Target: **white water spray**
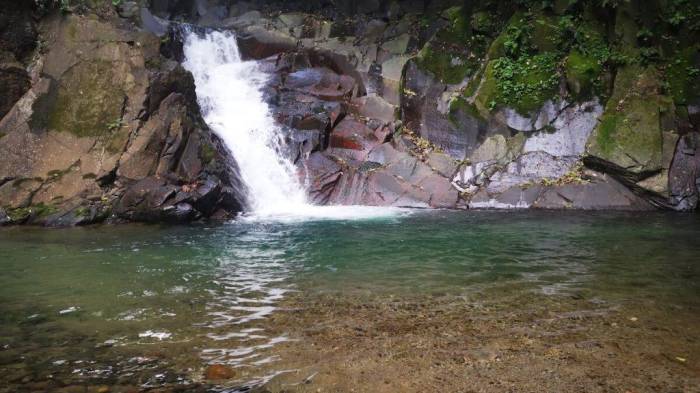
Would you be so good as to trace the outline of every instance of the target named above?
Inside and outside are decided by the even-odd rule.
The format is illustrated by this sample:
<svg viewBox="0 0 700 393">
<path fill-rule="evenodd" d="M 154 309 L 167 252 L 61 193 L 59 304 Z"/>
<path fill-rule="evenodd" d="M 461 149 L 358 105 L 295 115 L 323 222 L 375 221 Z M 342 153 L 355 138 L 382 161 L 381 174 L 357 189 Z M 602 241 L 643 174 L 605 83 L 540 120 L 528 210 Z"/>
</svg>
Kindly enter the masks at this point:
<svg viewBox="0 0 700 393">
<path fill-rule="evenodd" d="M 252 210 L 249 216 L 258 219 L 288 220 L 311 219 L 359 219 L 395 215 L 398 209 L 366 207 L 314 206 L 307 203 L 305 191 L 293 163 L 282 154 L 284 142 L 281 138 L 281 131 L 271 116 L 270 109 L 263 99 L 261 89 L 268 80 L 268 75 L 260 70 L 256 61 L 242 61 L 234 35 L 228 32 L 212 31 L 202 35 L 192 32 L 186 34 L 184 46 L 185 61 L 183 66 L 193 74 L 199 103 L 205 120 L 212 130 L 224 140 L 238 163 L 242 179 L 248 187 L 248 197 Z"/>
<path fill-rule="evenodd" d="M 268 79 L 267 75 L 259 70 L 256 62 L 242 62 L 235 39 L 231 33 L 211 32 L 200 38 L 196 33 L 188 33 L 184 48 L 186 60 L 184 65 L 194 76 L 199 103 L 206 122 L 220 136 L 231 150 L 240 167 L 241 175 L 249 190 L 249 198 L 254 213 L 266 215 L 295 210 L 306 204 L 306 196 L 297 176 L 293 164 L 279 153 L 282 147 L 278 129 L 262 96 L 261 89 Z"/>
</svg>

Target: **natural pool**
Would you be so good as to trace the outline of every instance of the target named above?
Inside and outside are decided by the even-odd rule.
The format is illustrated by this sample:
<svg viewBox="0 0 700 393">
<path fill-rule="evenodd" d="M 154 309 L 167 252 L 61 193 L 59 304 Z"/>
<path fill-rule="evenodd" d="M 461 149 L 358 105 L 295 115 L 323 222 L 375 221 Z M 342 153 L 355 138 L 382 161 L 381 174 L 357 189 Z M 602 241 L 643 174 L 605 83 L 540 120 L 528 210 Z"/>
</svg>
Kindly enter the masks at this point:
<svg viewBox="0 0 700 393">
<path fill-rule="evenodd" d="M 67 229 L 8 228 L 0 230 L 0 392 L 45 391 L 202 391 L 449 391 L 700 391 L 700 216 L 654 213 L 471 212 L 401 211 L 392 216 L 357 220 L 245 220 L 222 226 L 163 227 L 133 225 Z"/>
</svg>

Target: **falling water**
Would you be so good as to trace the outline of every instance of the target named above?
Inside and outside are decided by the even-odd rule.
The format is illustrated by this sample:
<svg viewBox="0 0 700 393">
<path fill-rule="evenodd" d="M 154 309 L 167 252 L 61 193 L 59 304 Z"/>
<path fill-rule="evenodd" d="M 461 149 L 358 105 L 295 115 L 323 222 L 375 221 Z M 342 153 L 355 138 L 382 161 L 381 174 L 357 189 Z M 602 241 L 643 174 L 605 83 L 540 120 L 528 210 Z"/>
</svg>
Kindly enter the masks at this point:
<svg viewBox="0 0 700 393">
<path fill-rule="evenodd" d="M 313 206 L 307 202 L 305 190 L 294 165 L 283 153 L 285 143 L 279 126 L 275 124 L 268 105 L 263 99 L 262 90 L 269 77 L 255 61 L 242 61 L 234 35 L 230 32 L 210 31 L 202 34 L 188 30 L 185 34 L 184 54 L 186 59 L 184 65 L 194 76 L 198 100 L 205 120 L 212 130 L 220 136 L 232 152 L 240 168 L 241 175 L 248 188 L 248 198 L 252 207 L 247 218 L 280 220 L 319 219 L 361 219 L 396 215 L 399 209 L 358 206 Z"/>
<path fill-rule="evenodd" d="M 233 33 L 213 31 L 201 36 L 192 32 L 187 35 L 184 48 L 186 60 L 184 65 L 194 76 L 199 103 L 206 121 L 215 132 L 220 135 L 231 150 L 240 167 L 242 176 L 249 189 L 249 198 L 254 212 L 263 215 L 273 214 L 296 210 L 306 205 L 306 196 L 292 163 L 281 154 L 282 146 L 279 129 L 271 115 L 268 106 L 263 99 L 261 89 L 269 77 L 261 71 L 256 62 L 245 62 L 241 59 Z"/>
</svg>

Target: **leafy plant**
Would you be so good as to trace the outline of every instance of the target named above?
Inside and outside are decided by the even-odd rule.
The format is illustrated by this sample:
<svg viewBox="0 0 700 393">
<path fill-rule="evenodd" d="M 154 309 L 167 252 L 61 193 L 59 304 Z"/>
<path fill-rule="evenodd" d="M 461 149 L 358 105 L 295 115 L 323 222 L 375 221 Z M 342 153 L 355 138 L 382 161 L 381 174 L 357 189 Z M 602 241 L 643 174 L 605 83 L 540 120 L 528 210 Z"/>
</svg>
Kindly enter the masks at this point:
<svg viewBox="0 0 700 393">
<path fill-rule="evenodd" d="M 122 127 L 123 126 L 123 122 L 121 118 L 118 118 L 113 121 L 108 123 L 107 126 L 107 127 L 110 131 L 114 131 Z"/>
</svg>

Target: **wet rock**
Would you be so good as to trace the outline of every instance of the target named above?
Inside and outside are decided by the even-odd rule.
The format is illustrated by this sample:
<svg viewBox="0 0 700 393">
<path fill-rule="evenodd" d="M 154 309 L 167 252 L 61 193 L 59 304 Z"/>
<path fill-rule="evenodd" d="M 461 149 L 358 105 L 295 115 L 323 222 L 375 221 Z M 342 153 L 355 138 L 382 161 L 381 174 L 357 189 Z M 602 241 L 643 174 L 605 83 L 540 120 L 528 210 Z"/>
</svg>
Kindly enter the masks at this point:
<svg viewBox="0 0 700 393">
<path fill-rule="evenodd" d="M 571 184 L 552 187 L 545 190 L 542 194 L 533 204 L 534 208 L 555 209 L 612 210 L 650 210 L 654 207 L 609 176 L 602 174 L 596 174 L 591 181 L 584 184 Z"/>
<path fill-rule="evenodd" d="M 662 169 L 662 132 L 660 128 L 660 119 L 658 75 L 651 69 L 642 69 L 637 66 L 628 66 L 618 71 L 615 81 L 615 89 L 612 96 L 609 100 L 599 125 L 591 135 L 587 148 L 588 155 L 597 159 L 601 166 L 608 166 L 607 172 L 628 172 L 630 176 L 641 176 Z"/>
<path fill-rule="evenodd" d="M 305 182 L 308 186 L 308 191 L 310 198 L 314 203 L 324 205 L 330 204 L 337 184 L 343 174 L 343 169 L 338 163 L 322 153 L 317 152 L 310 155 L 308 159 L 304 162 L 303 171 L 303 175 Z"/>
<path fill-rule="evenodd" d="M 352 116 L 348 115 L 332 130 L 329 143 L 329 152 L 343 157 L 360 161 L 364 161 L 371 150 L 376 146 L 382 143 L 387 132 L 381 130 L 377 131 L 370 128 L 365 124 Z"/>
<path fill-rule="evenodd" d="M 141 7 L 140 12 L 141 25 L 144 30 L 152 33 L 160 37 L 164 36 L 167 34 L 169 26 L 169 22 L 159 17 L 154 15 L 145 7 Z"/>
<path fill-rule="evenodd" d="M 329 69 L 323 68 L 309 68 L 290 73 L 287 77 L 284 87 L 328 101 L 341 101 L 349 99 L 355 95 L 356 89 L 355 81 L 352 77 L 345 75 L 339 75 Z"/>
<path fill-rule="evenodd" d="M 209 380 L 221 380 L 234 378 L 237 374 L 234 369 L 225 365 L 215 364 L 216 365 L 211 365 L 206 368 L 205 373 L 205 378 Z"/>
<path fill-rule="evenodd" d="M 446 86 L 424 71 L 420 69 L 415 61 L 409 61 L 406 67 L 401 103 L 401 113 L 407 127 L 444 150 L 455 159 L 463 159 L 484 140 L 488 131 L 487 123 L 470 113 L 457 109 L 450 114 L 448 108 L 440 108 L 438 103 L 443 100 Z"/>
<path fill-rule="evenodd" d="M 671 166 L 669 174 L 669 187 L 671 196 L 670 200 L 675 209 L 683 211 L 692 210 L 697 208 L 700 197 L 700 133 L 694 132 L 680 137 Z"/>
<path fill-rule="evenodd" d="M 385 123 L 389 123 L 395 120 L 395 112 L 396 108 L 381 97 L 376 95 L 367 95 L 369 96 L 358 97 L 351 102 L 351 106 L 352 110 L 356 115 L 368 118 L 377 119 L 382 121 Z"/>
<path fill-rule="evenodd" d="M 133 1 L 123 1 L 118 4 L 117 9 L 120 16 L 124 18 L 130 19 L 136 17 L 140 13 L 140 8 L 137 2 Z"/>
<path fill-rule="evenodd" d="M 9 52 L 13 54 L 15 58 L 21 61 L 27 59 L 36 46 L 37 42 L 37 29 L 32 14 L 32 2 L 19 2 L 4 0 L 0 2 L 3 11 L 0 14 L 0 55 L 4 52 Z"/>
<path fill-rule="evenodd" d="M 243 33 L 238 37 L 238 42 L 241 54 L 247 58 L 257 59 L 261 59 L 287 51 L 294 50 L 297 46 L 296 40 L 291 36 L 275 31 L 271 31 L 257 25 L 253 25 L 245 29 Z"/>
<path fill-rule="evenodd" d="M 13 61 L 11 62 L 0 62 L 0 89 L 3 93 L 0 97 L 0 119 L 5 116 L 15 104 L 30 88 L 30 79 L 28 74 L 22 65 Z"/>
</svg>

